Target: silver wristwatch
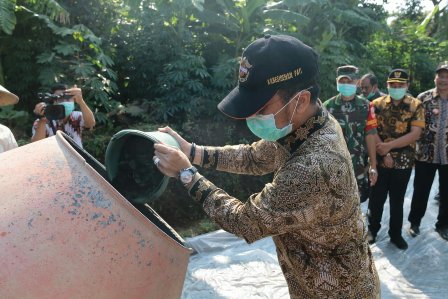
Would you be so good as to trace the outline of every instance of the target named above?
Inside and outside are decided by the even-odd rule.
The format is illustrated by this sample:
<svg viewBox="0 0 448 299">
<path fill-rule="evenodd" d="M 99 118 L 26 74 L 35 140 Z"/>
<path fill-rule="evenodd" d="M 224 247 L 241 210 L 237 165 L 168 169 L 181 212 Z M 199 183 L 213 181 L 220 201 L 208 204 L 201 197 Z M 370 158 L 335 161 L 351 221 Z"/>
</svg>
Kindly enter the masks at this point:
<svg viewBox="0 0 448 299">
<path fill-rule="evenodd" d="M 183 169 L 179 172 L 179 180 L 183 183 L 181 184 L 187 185 L 192 182 L 194 176 L 197 172 L 197 169 L 193 166 L 191 166 L 191 167 Z"/>
</svg>

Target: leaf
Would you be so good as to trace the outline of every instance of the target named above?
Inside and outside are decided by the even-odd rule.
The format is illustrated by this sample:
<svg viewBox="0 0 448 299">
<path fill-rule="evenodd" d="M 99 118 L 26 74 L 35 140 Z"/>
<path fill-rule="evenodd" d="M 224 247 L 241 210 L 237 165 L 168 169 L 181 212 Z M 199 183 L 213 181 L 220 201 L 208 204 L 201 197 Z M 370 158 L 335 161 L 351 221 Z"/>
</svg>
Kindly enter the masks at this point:
<svg viewBox="0 0 448 299">
<path fill-rule="evenodd" d="M 68 23 L 69 21 L 69 13 L 55 0 L 43 0 L 33 1 L 29 0 L 25 2 L 30 3 L 37 13 L 42 14 L 44 14 L 48 16 L 52 19 L 58 21 L 62 23 Z"/>
<path fill-rule="evenodd" d="M 266 1 L 264 0 L 247 0 L 246 2 L 245 11 L 247 18 L 250 19 L 255 11 L 259 8 L 266 5 Z"/>
<path fill-rule="evenodd" d="M 9 35 L 11 35 L 15 27 L 17 20 L 16 21 L 15 10 L 15 0 L 1 0 L 0 3 L 0 31 L 2 31 Z"/>
<path fill-rule="evenodd" d="M 133 116 L 139 116 L 145 113 L 146 111 L 140 107 L 139 106 L 131 105 L 126 107 L 125 108 L 125 112 L 128 113 Z"/>
<path fill-rule="evenodd" d="M 48 63 L 52 63 L 54 58 L 55 58 L 55 53 L 53 52 L 45 52 L 37 56 L 37 63 L 42 63 L 40 64 Z"/>
<path fill-rule="evenodd" d="M 436 4 L 434 8 L 425 18 L 422 22 L 417 28 L 417 32 L 421 33 L 425 32 L 426 28 L 429 23 L 439 11 L 439 4 Z"/>
<path fill-rule="evenodd" d="M 82 77 L 87 78 L 94 74 L 96 70 L 95 69 L 92 64 L 88 63 L 78 63 L 80 64 L 75 64 L 75 65 L 71 67 L 74 71 L 74 72 Z"/>
<path fill-rule="evenodd" d="M 54 49 L 56 52 L 65 56 L 72 55 L 81 51 L 81 49 L 77 46 L 72 44 L 62 43 L 54 47 Z"/>
<path fill-rule="evenodd" d="M 204 9 L 203 4 L 204 6 L 204 0 L 191 0 L 194 7 L 196 7 L 199 11 L 203 11 Z"/>
<path fill-rule="evenodd" d="M 98 60 L 102 63 L 103 66 L 113 66 L 114 64 L 113 60 L 108 56 L 101 52 L 98 56 Z"/>
<path fill-rule="evenodd" d="M 289 10 L 277 9 L 270 9 L 272 10 L 267 10 L 263 12 L 263 15 L 267 18 L 274 19 L 272 20 L 287 22 L 300 25 L 305 26 L 309 23 L 310 19 L 307 17 L 303 15 Z"/>
</svg>

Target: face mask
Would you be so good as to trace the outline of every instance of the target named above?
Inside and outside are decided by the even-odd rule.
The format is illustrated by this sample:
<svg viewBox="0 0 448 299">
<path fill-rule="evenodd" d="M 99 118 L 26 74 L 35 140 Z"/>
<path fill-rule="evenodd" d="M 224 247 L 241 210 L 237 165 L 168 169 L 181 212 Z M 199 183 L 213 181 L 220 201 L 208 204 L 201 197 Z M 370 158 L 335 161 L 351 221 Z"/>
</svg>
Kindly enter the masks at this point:
<svg viewBox="0 0 448 299">
<path fill-rule="evenodd" d="M 389 94 L 393 100 L 398 101 L 399 101 L 405 96 L 407 88 L 388 88 Z"/>
<path fill-rule="evenodd" d="M 375 95 L 375 93 L 374 92 L 370 92 L 367 96 L 366 98 L 369 100 L 373 98 Z"/>
<path fill-rule="evenodd" d="M 70 116 L 70 115 L 74 110 L 75 107 L 74 102 L 63 102 L 59 103 L 59 104 L 64 106 L 65 110 L 65 115 L 66 117 Z"/>
<path fill-rule="evenodd" d="M 292 130 L 292 125 L 291 121 L 294 114 L 291 118 L 288 125 L 280 129 L 277 128 L 275 122 L 275 116 L 289 104 L 293 100 L 290 100 L 287 104 L 274 114 L 270 114 L 266 115 L 258 114 L 246 119 L 247 125 L 253 134 L 262 139 L 270 141 L 275 141 L 289 134 Z M 294 111 L 295 112 L 297 108 L 298 102 L 297 102 Z M 298 97 L 299 98 L 303 91 L 301 91 Z"/>
<path fill-rule="evenodd" d="M 337 91 L 339 91 L 343 96 L 348 97 L 353 96 L 356 92 L 356 85 L 352 84 L 341 84 L 337 83 Z"/>
</svg>

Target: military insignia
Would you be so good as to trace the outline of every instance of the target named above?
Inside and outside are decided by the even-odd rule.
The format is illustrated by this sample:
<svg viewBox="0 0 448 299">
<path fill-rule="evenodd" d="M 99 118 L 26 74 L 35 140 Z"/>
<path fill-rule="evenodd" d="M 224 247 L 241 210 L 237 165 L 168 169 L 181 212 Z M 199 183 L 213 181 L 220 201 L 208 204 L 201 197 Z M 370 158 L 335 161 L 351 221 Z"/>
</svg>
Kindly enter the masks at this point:
<svg viewBox="0 0 448 299">
<path fill-rule="evenodd" d="M 396 78 L 400 78 L 401 76 L 401 72 L 397 71 L 398 72 L 394 72 L 394 77 Z"/>
<path fill-rule="evenodd" d="M 249 72 L 250 68 L 252 68 L 252 66 L 248 61 L 246 57 L 243 57 L 241 60 L 240 64 L 239 73 L 239 82 L 244 82 L 247 80 L 250 73 Z"/>
</svg>

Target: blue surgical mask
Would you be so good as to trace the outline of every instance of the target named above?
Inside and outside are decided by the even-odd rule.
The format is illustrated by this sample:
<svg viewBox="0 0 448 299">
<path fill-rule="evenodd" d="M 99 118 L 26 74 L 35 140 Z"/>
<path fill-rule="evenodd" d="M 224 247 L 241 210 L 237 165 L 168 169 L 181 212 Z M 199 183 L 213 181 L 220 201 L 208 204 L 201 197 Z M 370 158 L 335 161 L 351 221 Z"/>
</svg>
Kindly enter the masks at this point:
<svg viewBox="0 0 448 299">
<path fill-rule="evenodd" d="M 287 135 L 292 132 L 293 127 L 291 122 L 294 115 L 292 115 L 288 125 L 280 129 L 277 128 L 275 122 L 275 116 L 289 104 L 293 100 L 291 100 L 274 114 L 270 114 L 266 115 L 258 114 L 246 119 L 247 125 L 253 134 L 262 139 L 270 141 L 275 141 Z M 298 104 L 298 99 L 294 110 L 294 114 Z M 300 94 L 304 91 L 301 91 L 297 98 L 300 98 Z"/>
<path fill-rule="evenodd" d="M 348 97 L 353 96 L 356 92 L 357 86 L 354 84 L 341 84 L 337 83 L 337 91 L 341 93 L 343 96 Z"/>
<path fill-rule="evenodd" d="M 405 96 L 407 89 L 405 88 L 392 88 L 390 87 L 388 88 L 389 94 L 393 100 L 398 101 L 399 101 Z"/>
<path fill-rule="evenodd" d="M 75 107 L 74 102 L 63 102 L 59 103 L 59 104 L 64 106 L 65 110 L 65 117 L 71 116 L 70 115 L 74 110 Z"/>
</svg>

